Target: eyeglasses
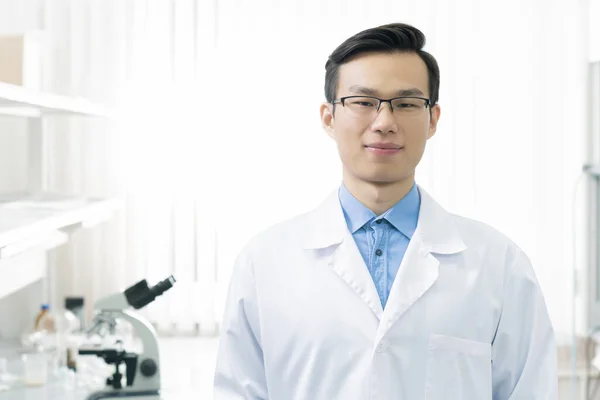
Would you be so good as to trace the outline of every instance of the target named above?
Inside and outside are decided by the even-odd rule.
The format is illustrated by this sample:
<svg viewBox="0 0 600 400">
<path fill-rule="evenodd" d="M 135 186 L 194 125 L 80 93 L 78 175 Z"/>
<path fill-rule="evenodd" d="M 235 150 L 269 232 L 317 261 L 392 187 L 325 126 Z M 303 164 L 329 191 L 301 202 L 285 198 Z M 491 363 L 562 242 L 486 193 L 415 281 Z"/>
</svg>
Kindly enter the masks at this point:
<svg viewBox="0 0 600 400">
<path fill-rule="evenodd" d="M 426 109 L 430 106 L 430 99 L 419 97 L 400 97 L 389 99 L 382 99 L 370 96 L 347 96 L 333 101 L 332 104 L 340 104 L 347 109 L 360 116 L 375 118 L 380 110 L 382 103 L 389 103 L 391 112 L 397 117 L 415 118 L 424 114 Z"/>
</svg>

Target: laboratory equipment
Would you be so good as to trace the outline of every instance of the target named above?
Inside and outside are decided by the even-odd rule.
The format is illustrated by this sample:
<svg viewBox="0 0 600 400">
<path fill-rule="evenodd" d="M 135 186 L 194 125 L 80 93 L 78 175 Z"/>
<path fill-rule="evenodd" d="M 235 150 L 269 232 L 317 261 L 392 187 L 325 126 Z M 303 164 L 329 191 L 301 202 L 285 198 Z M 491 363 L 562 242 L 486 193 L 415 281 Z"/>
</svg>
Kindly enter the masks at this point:
<svg viewBox="0 0 600 400">
<path fill-rule="evenodd" d="M 103 359 L 107 364 L 114 365 L 114 373 L 106 381 L 107 386 L 104 390 L 92 393 L 87 400 L 94 400 L 125 397 L 129 399 L 137 398 L 151 400 L 160 398 L 161 380 L 161 375 L 157 333 L 152 325 L 138 313 L 128 310 L 128 308 L 140 309 L 153 301 L 172 287 L 175 282 L 175 278 L 171 276 L 152 287 L 148 286 L 146 280 L 141 281 L 122 292 L 110 295 L 99 300 L 94 307 L 98 312 L 94 319 L 90 333 L 100 331 L 100 325 L 107 324 L 113 324 L 116 319 L 128 320 L 144 348 L 138 353 L 128 351 L 122 347 L 121 343 L 115 343 L 114 348 L 105 347 L 99 348 L 79 348 L 79 355 L 95 355 Z M 123 377 L 123 364 L 126 369 Z"/>
</svg>

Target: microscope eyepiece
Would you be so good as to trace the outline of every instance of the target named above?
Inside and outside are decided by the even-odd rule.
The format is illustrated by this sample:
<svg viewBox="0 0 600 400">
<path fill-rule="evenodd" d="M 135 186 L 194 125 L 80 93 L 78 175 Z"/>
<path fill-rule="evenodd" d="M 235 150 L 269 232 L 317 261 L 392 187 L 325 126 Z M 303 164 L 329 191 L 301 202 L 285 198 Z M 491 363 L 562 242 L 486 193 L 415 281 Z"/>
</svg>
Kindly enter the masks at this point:
<svg viewBox="0 0 600 400">
<path fill-rule="evenodd" d="M 142 280 L 129 288 L 124 292 L 128 302 L 134 309 L 139 309 L 145 306 L 155 300 L 155 298 L 161 295 L 166 291 L 173 287 L 173 285 L 176 281 L 173 275 L 150 288 L 148 285 L 146 280 Z"/>
<path fill-rule="evenodd" d="M 172 288 L 174 283 L 176 282 L 174 277 L 171 275 L 170 277 L 158 283 L 152 288 L 150 290 L 154 292 L 155 292 L 156 296 L 162 295 L 164 292 Z"/>
</svg>

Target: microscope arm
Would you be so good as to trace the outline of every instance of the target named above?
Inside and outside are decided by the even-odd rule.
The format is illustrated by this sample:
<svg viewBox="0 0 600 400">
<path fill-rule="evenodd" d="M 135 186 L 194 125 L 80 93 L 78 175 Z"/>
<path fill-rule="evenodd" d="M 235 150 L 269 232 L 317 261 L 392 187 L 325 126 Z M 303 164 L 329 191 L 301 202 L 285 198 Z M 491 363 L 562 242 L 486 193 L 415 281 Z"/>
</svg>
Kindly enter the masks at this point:
<svg viewBox="0 0 600 400">
<path fill-rule="evenodd" d="M 158 337 L 157 333 L 153 326 L 145 320 L 140 318 L 134 313 L 128 310 L 123 310 L 115 311 L 104 309 L 103 313 L 105 316 L 127 320 L 131 323 L 134 330 L 139 337 L 143 345 L 143 350 L 145 354 L 158 356 L 158 343 L 156 338 Z"/>
</svg>

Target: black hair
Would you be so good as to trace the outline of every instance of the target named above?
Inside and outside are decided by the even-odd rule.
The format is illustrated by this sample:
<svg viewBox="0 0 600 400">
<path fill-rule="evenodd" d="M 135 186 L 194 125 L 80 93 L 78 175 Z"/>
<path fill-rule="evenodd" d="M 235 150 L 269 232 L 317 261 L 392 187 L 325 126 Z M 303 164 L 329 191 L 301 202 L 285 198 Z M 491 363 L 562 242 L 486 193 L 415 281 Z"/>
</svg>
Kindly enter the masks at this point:
<svg viewBox="0 0 600 400">
<path fill-rule="evenodd" d="M 440 74 L 436 59 L 429 53 L 422 50 L 426 42 L 425 35 L 418 29 L 410 25 L 399 23 L 392 23 L 362 31 L 347 39 L 333 51 L 325 65 L 326 72 L 325 79 L 325 96 L 327 101 L 331 103 L 336 98 L 340 66 L 359 54 L 383 52 L 389 53 L 398 52 L 413 52 L 419 55 L 426 65 L 428 70 L 430 101 L 431 105 L 435 105 L 439 97 Z"/>
</svg>

